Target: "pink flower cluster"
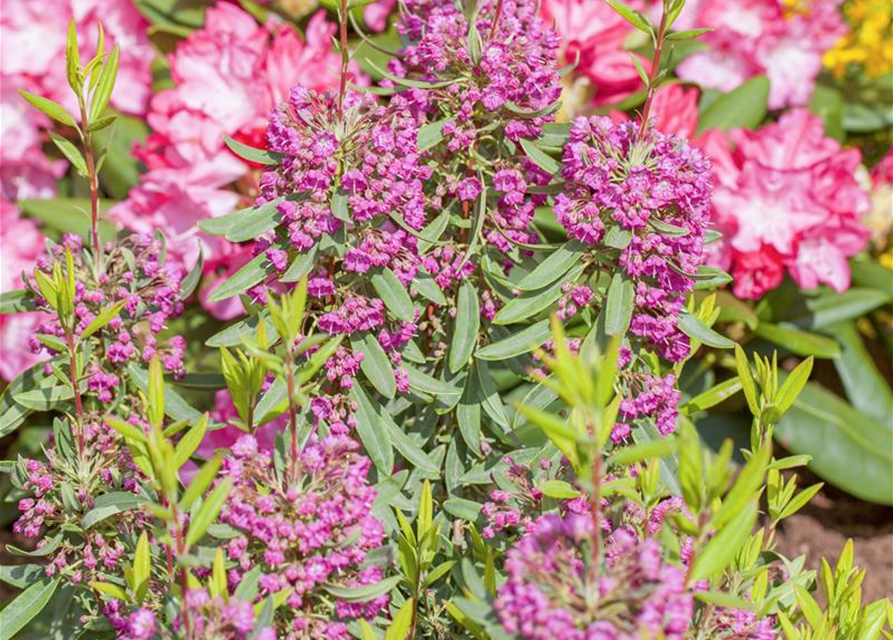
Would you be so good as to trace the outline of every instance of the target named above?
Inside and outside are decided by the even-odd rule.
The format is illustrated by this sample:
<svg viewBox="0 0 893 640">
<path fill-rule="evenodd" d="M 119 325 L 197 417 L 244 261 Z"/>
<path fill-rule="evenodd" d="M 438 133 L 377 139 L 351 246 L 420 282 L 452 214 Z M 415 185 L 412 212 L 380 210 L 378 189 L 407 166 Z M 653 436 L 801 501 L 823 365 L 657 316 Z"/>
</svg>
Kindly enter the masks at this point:
<svg viewBox="0 0 893 640">
<path fill-rule="evenodd" d="M 160 261 L 161 243 L 157 238 L 137 234 L 127 238 L 108 257 L 104 272 L 95 280 L 84 255 L 80 237 L 67 235 L 63 245 L 53 245 L 48 255 L 37 258 L 37 270 L 52 274 L 54 264 L 65 263 L 66 250 L 71 251 L 74 261 L 76 286 L 74 300 L 75 334 L 80 336 L 100 313 L 114 303 L 123 302 L 123 308 L 107 325 L 91 336 L 95 348 L 101 349 L 103 356 L 92 362 L 86 371 L 89 389 L 104 405 L 112 400 L 112 390 L 119 388 L 119 372 L 130 362 L 149 362 L 156 354 L 161 355 L 164 369 L 176 377 L 185 375 L 183 360 L 186 344 L 181 336 L 173 336 L 163 345 L 159 345 L 157 336 L 165 328 L 167 320 L 181 314 L 184 307 L 180 294 L 184 273 L 179 263 Z M 37 333 L 64 340 L 65 332 L 58 318 L 40 294 L 39 289 L 32 284 L 38 308 L 52 315 L 39 325 L 28 341 L 33 353 L 56 355 L 57 351 L 40 340 Z"/>
<path fill-rule="evenodd" d="M 150 68 L 154 53 L 147 34 L 148 22 L 129 0 L 49 0 L 38 2 L 27 0 L 4 0 L 0 21 L 3 36 L 0 46 L 0 178 L 3 198 L 14 200 L 55 196 L 55 182 L 65 170 L 65 161 L 49 161 L 43 153 L 41 129 L 49 127 L 51 121 L 28 104 L 16 93 L 19 88 L 57 101 L 76 114 L 77 103 L 68 85 L 63 61 L 69 22 L 75 20 L 83 56 L 94 54 L 100 21 L 104 27 L 107 51 L 116 43 L 122 46 L 116 89 L 112 98 L 112 106 L 125 113 L 139 116 L 144 113 L 150 95 L 152 78 Z"/>
<path fill-rule="evenodd" d="M 290 88 L 299 83 L 320 90 L 337 85 L 340 56 L 332 50 L 331 40 L 336 28 L 321 11 L 312 17 L 302 39 L 291 26 L 272 20 L 263 26 L 235 4 L 221 2 L 207 9 L 204 26 L 190 34 L 168 57 L 174 86 L 154 96 L 146 119 L 154 131 L 137 155 L 149 169 L 125 201 L 113 208 L 112 215 L 127 229 L 142 233 L 161 228 L 170 239 L 170 251 L 187 264 L 195 262 L 200 244 L 205 254 L 207 272 L 233 272 L 250 258 L 250 251 L 241 250 L 220 239 L 207 238 L 196 229 L 197 221 L 231 212 L 240 201 L 240 194 L 230 187 L 238 181 L 245 196 L 254 198 L 257 180 L 252 166 L 228 150 L 223 141 L 226 134 L 255 146 L 262 146 L 268 113 L 286 97 Z M 207 306 L 217 316 L 226 320 L 243 312 L 239 301 Z"/>
<path fill-rule="evenodd" d="M 543 516 L 507 553 L 505 565 L 507 580 L 499 589 L 493 606 L 505 631 L 527 640 L 632 640 L 659 635 L 670 640 L 682 640 L 694 615 L 694 597 L 686 587 L 683 569 L 664 562 L 659 544 L 654 540 L 641 541 L 629 528 L 620 528 L 608 539 L 605 565 L 596 571 L 591 571 L 589 554 L 594 532 L 592 520 L 587 516 L 571 514 L 563 518 L 552 514 Z"/>
<path fill-rule="evenodd" d="M 300 450 L 296 466 L 299 477 L 276 470 L 270 454 L 261 450 L 253 436 L 243 436 L 232 446 L 232 455 L 224 460 L 223 476 L 233 478 L 234 486 L 221 514 L 221 520 L 241 533 L 227 544 L 228 557 L 238 564 L 229 575 L 231 586 L 238 585 L 244 574 L 256 566 L 264 567 L 260 583 L 260 598 L 291 587 L 288 603 L 291 614 L 281 637 L 298 640 L 322 637 L 343 640 L 350 638 L 345 621 L 359 617 L 372 619 L 387 606 L 388 596 L 357 603 L 340 601 L 326 593 L 325 586 L 356 587 L 376 582 L 382 578 L 381 569 L 374 565 L 362 567 L 368 551 L 380 546 L 384 535 L 382 527 L 370 512 L 376 493 L 366 480 L 371 463 L 369 459 L 359 454 L 359 444 L 345 435 L 312 436 Z"/>
<path fill-rule="evenodd" d="M 770 79 L 769 108 L 774 109 L 805 105 L 810 99 L 816 79 L 822 68 L 822 56 L 848 30 L 840 9 L 843 0 L 825 0 L 820 2 L 792 3 L 781 0 L 700 0 L 692 21 L 699 26 L 710 27 L 714 30 L 701 38 L 708 44 L 708 50 L 695 53 L 681 62 L 677 69 L 678 77 L 698 83 L 702 86 L 727 91 L 734 89 L 748 79 L 762 73 Z"/>
<path fill-rule="evenodd" d="M 870 232 L 862 225 L 862 218 L 870 209 L 870 198 L 855 176 L 862 157 L 858 149 L 843 149 L 837 141 L 825 136 L 822 120 L 803 109 L 795 109 L 783 115 L 777 122 L 753 131 L 710 132 L 696 143 L 712 158 L 716 181 L 712 219 L 725 238 L 712 253 L 711 262 L 731 272 L 735 279 L 734 292 L 737 297 L 756 299 L 780 284 L 786 270 L 800 287 L 811 290 L 824 283 L 840 293 L 850 285 L 850 271 L 847 259 L 864 249 Z"/>
<path fill-rule="evenodd" d="M 688 339 L 677 327 L 686 294 L 693 289 L 695 273 L 703 258 L 703 237 L 708 215 L 711 190 L 710 164 L 699 151 L 680 140 L 650 130 L 645 139 L 638 139 L 637 127 L 631 123 L 616 125 L 607 117 L 580 118 L 574 121 L 564 155 L 563 175 L 567 184 L 566 190 L 555 198 L 555 214 L 571 237 L 602 251 L 606 230 L 610 227 L 629 235 L 617 259 L 618 268 L 633 282 L 635 306 L 630 331 L 667 360 L 677 362 L 688 355 Z"/>
</svg>

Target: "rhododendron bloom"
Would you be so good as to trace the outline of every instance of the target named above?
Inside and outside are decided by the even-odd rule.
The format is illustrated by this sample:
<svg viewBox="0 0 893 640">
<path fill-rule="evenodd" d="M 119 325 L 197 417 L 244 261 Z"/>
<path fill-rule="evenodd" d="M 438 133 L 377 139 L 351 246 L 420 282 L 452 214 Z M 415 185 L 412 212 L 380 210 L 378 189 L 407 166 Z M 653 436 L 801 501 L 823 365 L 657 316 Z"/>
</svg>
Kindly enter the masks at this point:
<svg viewBox="0 0 893 640">
<path fill-rule="evenodd" d="M 586 0 L 544 0 L 541 9 L 544 16 L 549 22 L 554 21 L 556 29 L 561 37 L 565 61 L 570 64 L 579 59 L 575 72 L 590 82 L 594 104 L 604 104 L 621 100 L 641 87 L 641 81 L 629 53 L 624 48 L 625 39 L 635 30 L 629 23 L 605 2 Z M 641 60 L 643 67 L 648 68 L 648 61 Z"/>
<path fill-rule="evenodd" d="M 681 78 L 723 91 L 730 91 L 752 76 L 763 74 L 770 79 L 769 107 L 773 109 L 806 104 L 811 97 L 815 81 L 822 67 L 822 56 L 847 30 L 839 10 L 840 0 L 810 3 L 806 9 L 789 8 L 783 0 L 701 0 L 694 21 L 700 26 L 708 26 L 715 29 L 703 37 L 709 48 L 691 55 L 680 63 L 676 71 Z"/>
<path fill-rule="evenodd" d="M 17 208 L 5 200 L 0 199 L 0 293 L 6 293 L 24 287 L 22 273 L 31 271 L 36 260 L 43 252 L 44 238 L 32 221 L 21 217 Z M 42 358 L 33 354 L 28 346 L 29 340 L 45 317 L 42 313 L 26 313 L 13 315 L 0 315 L 0 378 L 9 381 Z"/>
<path fill-rule="evenodd" d="M 68 85 L 64 64 L 57 63 L 64 58 L 69 21 L 75 19 L 83 59 L 94 53 L 100 21 L 103 25 L 107 52 L 116 42 L 121 48 L 118 74 L 111 104 L 118 110 L 132 114 L 143 114 L 148 100 L 152 81 L 150 67 L 154 54 L 147 32 L 149 23 L 129 0 L 49 0 L 38 2 L 27 0 L 4 0 L 0 26 L 3 36 L 0 46 L 0 72 L 4 76 L 20 75 L 40 84 L 39 93 L 60 103 L 75 113 L 77 109 L 77 102 Z"/>
<path fill-rule="evenodd" d="M 714 161 L 716 189 L 713 201 L 715 223 L 725 231 L 726 252 L 713 254 L 713 261 L 722 268 L 731 269 L 735 279 L 734 292 L 740 297 L 757 298 L 780 283 L 785 267 L 799 286 L 809 289 L 825 283 L 840 293 L 849 287 L 850 274 L 846 259 L 864 249 L 868 233 L 859 220 L 869 209 L 868 195 L 854 177 L 862 159 L 858 150 L 841 148 L 838 142 L 825 136 L 821 119 L 800 108 L 785 114 L 779 121 L 754 131 L 736 130 L 726 134 L 712 132 L 698 142 Z"/>
</svg>

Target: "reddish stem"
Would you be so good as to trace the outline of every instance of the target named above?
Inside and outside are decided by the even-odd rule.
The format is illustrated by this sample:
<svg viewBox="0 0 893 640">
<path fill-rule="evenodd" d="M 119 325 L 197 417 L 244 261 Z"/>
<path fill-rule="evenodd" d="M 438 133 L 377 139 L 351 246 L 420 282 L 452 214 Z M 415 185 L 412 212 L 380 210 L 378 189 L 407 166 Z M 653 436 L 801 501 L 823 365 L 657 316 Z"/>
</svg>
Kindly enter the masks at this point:
<svg viewBox="0 0 893 640">
<path fill-rule="evenodd" d="M 338 106 L 339 117 L 342 121 L 344 117 L 344 101 L 347 88 L 348 69 L 349 63 L 347 36 L 347 0 L 341 0 L 341 7 L 339 16 L 340 30 L 340 43 L 342 58 Z"/>
<path fill-rule="evenodd" d="M 91 238 L 94 254 L 94 268 L 98 278 L 101 248 L 99 242 L 98 230 L 99 210 L 99 194 L 98 179 L 92 146 L 91 136 L 88 132 L 89 123 L 85 104 L 81 100 L 81 125 L 83 132 L 84 149 L 90 186 L 91 202 Z"/>
<path fill-rule="evenodd" d="M 648 128 L 651 109 L 655 92 L 655 86 L 660 69 L 663 47 L 666 35 L 668 15 L 667 4 L 665 1 L 661 20 L 655 40 L 655 50 L 647 90 L 647 95 L 642 115 L 639 132 L 639 139 L 643 139 Z"/>
<path fill-rule="evenodd" d="M 488 38 L 488 40 L 492 40 L 496 33 L 501 12 L 503 5 L 503 0 L 497 0 L 495 11 Z"/>
<path fill-rule="evenodd" d="M 73 332 L 68 332 L 69 361 L 70 371 L 70 378 L 75 406 L 79 425 L 78 432 L 78 448 L 79 454 L 83 453 L 85 447 L 84 436 L 84 412 L 78 384 L 77 367 L 77 357 L 75 341 Z"/>
</svg>

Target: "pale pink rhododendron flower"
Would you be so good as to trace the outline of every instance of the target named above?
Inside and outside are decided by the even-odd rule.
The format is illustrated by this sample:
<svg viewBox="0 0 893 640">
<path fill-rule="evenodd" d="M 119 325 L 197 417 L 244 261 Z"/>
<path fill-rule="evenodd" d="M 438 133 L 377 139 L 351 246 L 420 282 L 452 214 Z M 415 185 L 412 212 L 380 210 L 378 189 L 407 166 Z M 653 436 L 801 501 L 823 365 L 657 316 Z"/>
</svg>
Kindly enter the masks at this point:
<svg viewBox="0 0 893 640">
<path fill-rule="evenodd" d="M 135 116 L 144 113 L 151 89 L 151 62 L 154 54 L 146 32 L 149 24 L 128 0 L 49 0 L 38 2 L 27 0 L 4 0 L 0 20 L 3 36 L 0 40 L 0 175 L 3 197 L 13 200 L 55 197 L 57 181 L 65 171 L 65 161 L 49 161 L 43 152 L 41 130 L 50 126 L 50 120 L 28 104 L 17 92 L 21 89 L 58 101 L 72 112 L 77 113 L 77 102 L 67 83 L 65 65 L 57 62 L 63 59 L 69 21 L 74 18 L 84 54 L 93 54 L 100 20 L 105 28 L 107 50 L 117 42 L 122 48 L 112 107 Z"/>
<path fill-rule="evenodd" d="M 773 109 L 806 104 L 811 97 L 816 78 L 822 67 L 822 56 L 847 30 L 840 12 L 840 0 L 804 3 L 789 8 L 783 0 L 701 0 L 691 23 L 715 29 L 701 38 L 708 46 L 707 50 L 695 53 L 681 62 L 676 71 L 681 78 L 723 91 L 731 91 L 754 75 L 766 75 L 770 81 L 769 107 Z"/>
<path fill-rule="evenodd" d="M 111 103 L 114 108 L 129 114 L 142 115 L 151 92 L 151 64 L 154 54 L 147 32 L 149 23 L 129 0 L 4 0 L 0 24 L 4 35 L 0 44 L 0 70 L 4 76 L 24 76 L 39 84 L 40 94 L 60 102 L 71 111 L 76 111 L 77 102 L 67 83 L 65 64 L 58 64 L 64 57 L 69 22 L 73 17 L 77 26 L 82 58 L 88 59 L 94 52 L 100 21 L 104 27 L 107 51 L 116 43 L 121 47 L 119 70 Z"/>
<path fill-rule="evenodd" d="M 847 259 L 864 249 L 869 233 L 860 221 L 870 208 L 868 194 L 855 177 L 862 158 L 857 149 L 843 149 L 837 141 L 825 136 L 821 119 L 802 109 L 796 109 L 784 115 L 779 121 L 754 131 L 736 130 L 723 134 L 714 130 L 695 142 L 713 159 L 716 184 L 713 202 L 715 224 L 725 235 L 722 249 L 713 255 L 713 263 L 730 270 L 735 278 L 734 291 L 737 296 L 756 299 L 780 284 L 786 269 L 801 288 L 814 289 L 822 283 L 841 293 L 850 286 L 850 272 Z"/>
<path fill-rule="evenodd" d="M 620 101 L 641 87 L 641 81 L 629 53 L 624 48 L 625 41 L 633 31 L 633 27 L 604 1 L 579 0 L 543 0 L 541 10 L 548 23 L 554 22 L 555 27 L 561 38 L 565 63 L 573 63 L 579 55 L 579 62 L 574 73 L 578 80 L 588 83 L 594 104 L 600 105 Z M 641 58 L 642 65 L 648 70 L 649 62 Z"/>
<path fill-rule="evenodd" d="M 257 178 L 251 164 L 234 155 L 223 143 L 226 135 L 256 147 L 263 147 L 267 117 L 273 106 L 285 98 L 290 88 L 299 83 L 323 90 L 337 86 L 341 59 L 331 46 L 337 25 L 327 21 L 323 10 L 312 17 L 302 38 L 291 26 L 273 21 L 261 26 L 253 17 L 234 4 L 221 3 L 208 9 L 204 26 L 190 34 L 169 57 L 174 87 L 154 96 L 146 119 L 154 131 L 137 153 L 149 170 L 125 201 L 113 208 L 112 215 L 128 229 L 140 231 L 160 227 L 169 239 L 171 253 L 189 266 L 196 261 L 201 246 L 206 262 L 206 272 L 229 275 L 243 263 L 240 252 L 221 239 L 206 237 L 194 225 L 202 219 L 221 216 L 236 209 L 241 195 L 230 187 L 237 182 L 245 195 L 253 196 Z M 244 312 L 238 300 L 215 305 L 207 305 L 207 288 L 199 299 L 217 318 L 230 319 Z"/>
<path fill-rule="evenodd" d="M 23 288 L 22 272 L 31 272 L 37 258 L 43 253 L 44 239 L 34 222 L 20 216 L 18 209 L 8 201 L 0 199 L 0 294 Z M 29 347 L 29 339 L 36 331 L 38 325 L 45 319 L 42 313 L 23 313 L 11 315 L 0 315 L 0 378 L 9 381 L 43 358 L 33 354 Z"/>
</svg>

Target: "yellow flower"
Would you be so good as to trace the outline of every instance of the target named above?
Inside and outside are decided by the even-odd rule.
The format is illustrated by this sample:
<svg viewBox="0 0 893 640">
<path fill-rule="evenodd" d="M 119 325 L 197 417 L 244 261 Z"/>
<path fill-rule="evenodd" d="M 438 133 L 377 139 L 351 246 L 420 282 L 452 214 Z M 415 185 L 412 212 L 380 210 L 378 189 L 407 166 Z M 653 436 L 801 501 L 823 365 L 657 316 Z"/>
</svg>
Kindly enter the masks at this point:
<svg viewBox="0 0 893 640">
<path fill-rule="evenodd" d="M 851 66 L 855 66 L 863 70 L 868 77 L 875 79 L 887 74 L 893 72 L 893 4 L 888 0 L 852 0 L 844 6 L 844 15 L 851 28 L 850 33 L 840 39 L 834 47 L 824 54 L 824 64 L 836 77 L 843 77 Z M 801 0 L 785 0 L 786 5 L 794 4 L 799 6 Z"/>
</svg>

